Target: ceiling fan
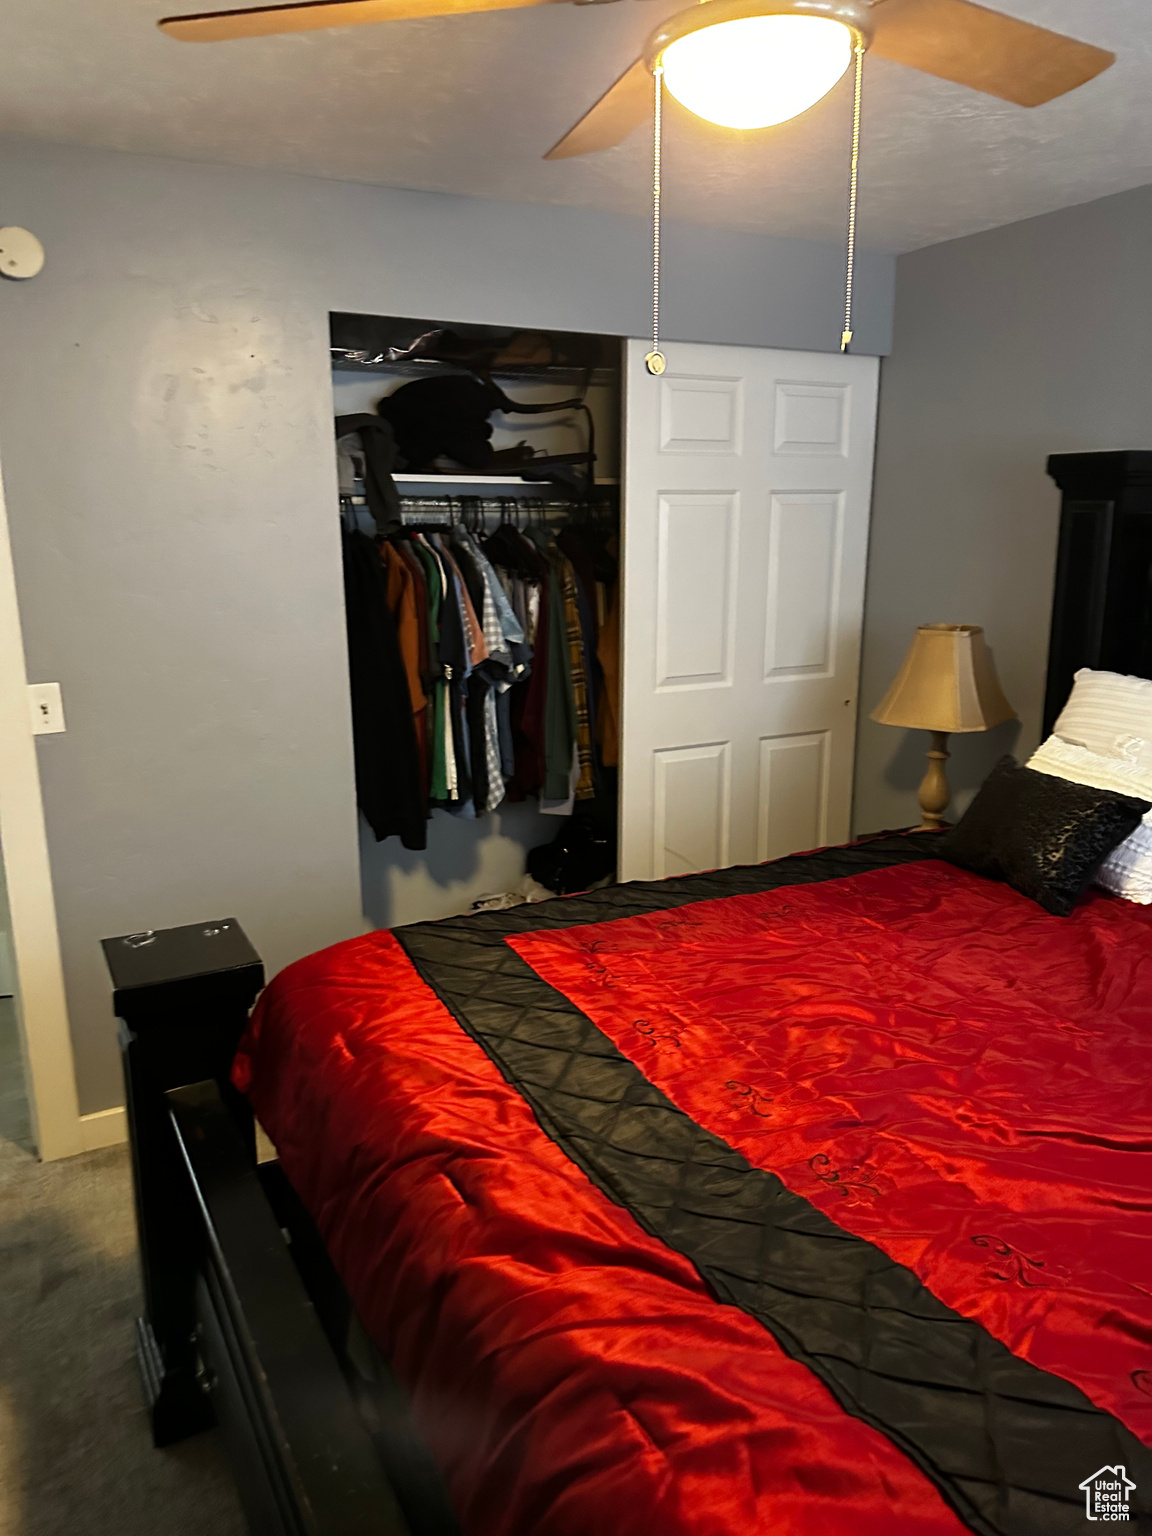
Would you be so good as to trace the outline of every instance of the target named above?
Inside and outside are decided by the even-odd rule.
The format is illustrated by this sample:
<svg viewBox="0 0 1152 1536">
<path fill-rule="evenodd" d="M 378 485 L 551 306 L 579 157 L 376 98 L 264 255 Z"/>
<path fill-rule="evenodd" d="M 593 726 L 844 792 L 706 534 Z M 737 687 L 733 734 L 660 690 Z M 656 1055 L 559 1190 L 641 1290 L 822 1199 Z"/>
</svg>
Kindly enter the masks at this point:
<svg viewBox="0 0 1152 1536">
<path fill-rule="evenodd" d="M 647 118 L 651 110 L 653 73 L 660 70 L 666 89 L 697 115 L 733 128 L 765 127 L 804 112 L 834 86 L 859 49 L 1025 107 L 1041 105 L 1086 83 L 1114 63 L 1115 54 L 966 0 L 702 0 L 664 22 L 649 38 L 643 57 L 633 62 L 544 158 L 566 158 L 617 145 Z M 186 42 L 212 42 L 371 23 L 524 7 L 558 0 L 315 0 L 164 18 L 158 25 L 169 36 Z"/>
</svg>

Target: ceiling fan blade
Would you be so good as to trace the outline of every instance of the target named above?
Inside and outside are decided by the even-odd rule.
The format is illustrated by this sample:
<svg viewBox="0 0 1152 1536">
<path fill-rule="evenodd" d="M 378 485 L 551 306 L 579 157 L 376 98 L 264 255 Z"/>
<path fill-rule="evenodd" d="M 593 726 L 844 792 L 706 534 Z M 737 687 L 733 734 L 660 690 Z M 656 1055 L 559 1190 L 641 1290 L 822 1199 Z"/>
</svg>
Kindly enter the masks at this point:
<svg viewBox="0 0 1152 1536">
<path fill-rule="evenodd" d="M 645 120 L 652 108 L 653 98 L 653 76 L 642 59 L 638 59 L 609 88 L 580 120 L 545 154 L 544 159 L 559 159 L 581 155 L 617 145 Z"/>
<path fill-rule="evenodd" d="M 169 36 L 185 42 L 212 42 L 408 19 L 517 8 L 552 2 L 548 0 L 315 0 L 311 3 L 280 5 L 163 18 L 157 25 Z"/>
<path fill-rule="evenodd" d="M 1114 53 L 964 0 L 878 0 L 872 11 L 877 30 L 869 52 L 1023 106 L 1037 106 L 1069 92 L 1101 73 L 1115 61 Z"/>
</svg>

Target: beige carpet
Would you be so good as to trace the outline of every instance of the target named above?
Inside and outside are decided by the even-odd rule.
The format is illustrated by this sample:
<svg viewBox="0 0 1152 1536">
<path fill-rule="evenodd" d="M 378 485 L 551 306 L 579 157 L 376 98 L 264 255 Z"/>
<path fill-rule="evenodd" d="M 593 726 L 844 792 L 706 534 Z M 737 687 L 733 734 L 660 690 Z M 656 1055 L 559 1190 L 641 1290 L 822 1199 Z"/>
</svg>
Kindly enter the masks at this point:
<svg viewBox="0 0 1152 1536">
<path fill-rule="evenodd" d="M 42 1166 L 14 1141 L 0 1138 L 0 1536 L 242 1536 L 247 1530 L 214 1432 L 160 1452 L 152 1448 L 136 1375 L 131 1324 L 141 1305 L 127 1149 L 116 1148 Z"/>
</svg>

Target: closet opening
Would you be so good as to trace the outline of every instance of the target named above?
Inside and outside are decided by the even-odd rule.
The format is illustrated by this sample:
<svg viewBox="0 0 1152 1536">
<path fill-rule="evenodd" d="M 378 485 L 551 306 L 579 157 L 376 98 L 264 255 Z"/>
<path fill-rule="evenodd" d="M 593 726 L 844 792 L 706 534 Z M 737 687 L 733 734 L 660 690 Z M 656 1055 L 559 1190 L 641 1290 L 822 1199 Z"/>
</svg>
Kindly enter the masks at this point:
<svg viewBox="0 0 1152 1536">
<path fill-rule="evenodd" d="M 389 927 L 465 912 L 480 903 L 507 905 L 609 882 L 616 872 L 619 739 L 620 527 L 622 341 L 615 337 L 401 317 L 335 313 L 330 316 L 332 376 L 359 820 L 363 913 L 375 926 Z"/>
<path fill-rule="evenodd" d="M 12 1142 L 28 1151 L 32 1150 L 33 1142 L 23 1050 L 20 1036 L 19 1005 L 2 847 L 0 845 L 0 1140 Z"/>
</svg>

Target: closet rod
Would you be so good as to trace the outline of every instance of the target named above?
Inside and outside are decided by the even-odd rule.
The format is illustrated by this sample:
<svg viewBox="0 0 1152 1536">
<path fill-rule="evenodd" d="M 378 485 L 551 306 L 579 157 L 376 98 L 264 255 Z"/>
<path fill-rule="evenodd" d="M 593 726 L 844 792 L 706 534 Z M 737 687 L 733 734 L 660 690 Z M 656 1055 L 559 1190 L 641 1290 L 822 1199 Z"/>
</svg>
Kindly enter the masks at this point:
<svg viewBox="0 0 1152 1536">
<path fill-rule="evenodd" d="M 570 517 L 582 510 L 590 509 L 597 512 L 614 510 L 614 503 L 606 498 L 592 501 L 570 500 L 545 500 L 541 498 L 505 498 L 492 500 L 473 497 L 429 498 L 400 496 L 401 513 L 449 513 L 478 512 L 484 515 L 504 515 L 519 508 L 527 512 L 565 515 Z M 343 506 L 364 507 L 368 505 L 367 497 L 342 495 L 339 500 Z"/>
</svg>

